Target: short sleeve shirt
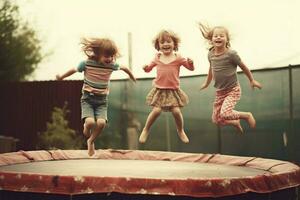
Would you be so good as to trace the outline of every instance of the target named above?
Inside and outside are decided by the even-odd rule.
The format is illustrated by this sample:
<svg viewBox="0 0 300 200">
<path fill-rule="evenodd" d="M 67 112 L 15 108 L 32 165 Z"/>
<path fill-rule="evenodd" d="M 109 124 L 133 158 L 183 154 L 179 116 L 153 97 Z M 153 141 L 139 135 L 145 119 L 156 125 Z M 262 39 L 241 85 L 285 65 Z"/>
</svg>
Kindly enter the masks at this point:
<svg viewBox="0 0 300 200">
<path fill-rule="evenodd" d="M 84 79 L 83 90 L 97 94 L 108 94 L 109 92 L 109 87 L 110 79 L 112 72 L 120 69 L 120 68 L 119 64 L 115 63 L 116 64 L 105 64 L 99 63 L 93 60 L 87 60 L 79 63 L 77 70 L 79 72 L 84 72 Z"/>
<path fill-rule="evenodd" d="M 208 55 L 208 59 L 209 61 L 211 66 L 214 79 L 215 82 L 214 87 L 221 90 L 224 89 L 231 88 L 237 85 L 238 85 L 237 72 L 237 66 L 241 64 L 241 60 L 239 56 L 235 50 L 228 49 L 224 54 L 220 55 L 214 55 L 213 50 L 209 51 Z"/>
</svg>

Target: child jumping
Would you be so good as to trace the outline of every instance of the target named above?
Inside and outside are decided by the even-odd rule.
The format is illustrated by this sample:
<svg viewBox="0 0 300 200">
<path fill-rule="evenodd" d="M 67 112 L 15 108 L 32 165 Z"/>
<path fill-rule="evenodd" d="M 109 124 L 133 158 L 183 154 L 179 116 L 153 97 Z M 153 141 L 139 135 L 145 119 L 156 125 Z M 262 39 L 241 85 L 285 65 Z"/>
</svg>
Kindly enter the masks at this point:
<svg viewBox="0 0 300 200">
<path fill-rule="evenodd" d="M 108 122 L 107 117 L 109 87 L 110 77 L 113 71 L 121 70 L 128 74 L 131 80 L 136 81 L 134 76 L 129 69 L 114 62 L 119 55 L 119 50 L 112 40 L 105 38 L 84 38 L 81 42 L 83 52 L 87 55 L 87 60 L 80 62 L 77 68 L 72 68 L 62 75 L 57 75 L 55 79 L 61 80 L 77 72 L 84 72 L 84 81 L 82 89 L 81 106 L 81 116 L 84 121 L 83 134 L 88 138 L 87 141 L 88 155 L 91 156 L 95 153 L 95 149 L 94 142 L 96 138 L 102 131 Z"/>
<path fill-rule="evenodd" d="M 228 30 L 222 26 L 218 26 L 211 28 L 200 23 L 199 24 L 199 28 L 204 38 L 212 45 L 208 53 L 208 58 L 210 65 L 207 77 L 205 81 L 201 86 L 201 90 L 208 87 L 212 79 L 215 81 L 214 86 L 216 89 L 216 95 L 213 107 L 212 121 L 218 125 L 232 125 L 241 133 L 243 133 L 243 129 L 240 123 L 240 119 L 246 120 L 251 129 L 256 127 L 256 122 L 251 112 L 245 112 L 233 110 L 241 95 L 241 89 L 237 77 L 237 66 L 239 66 L 249 79 L 250 85 L 253 89 L 256 87 L 261 89 L 262 85 L 254 79 L 251 72 L 245 64 L 244 64 L 236 51 L 230 48 L 230 39 Z"/>
<path fill-rule="evenodd" d="M 149 92 L 146 98 L 146 103 L 153 108 L 148 117 L 146 121 L 145 125 L 139 138 L 139 143 L 145 143 L 149 134 L 149 130 L 154 122 L 161 113 L 163 111 L 173 112 L 172 113 L 174 117 L 179 137 L 184 143 L 188 143 L 189 140 L 184 130 L 184 125 L 182 113 L 180 108 L 184 106 L 188 103 L 188 96 L 180 88 L 179 84 L 180 80 L 179 79 L 180 67 L 183 66 L 192 71 L 194 70 L 194 66 L 192 60 L 188 58 L 187 59 L 180 56 L 177 52 L 179 43 L 180 43 L 180 38 L 174 33 L 171 31 L 163 30 L 158 33 L 158 35 L 154 38 L 153 43 L 155 48 L 158 52 L 155 56 L 154 60 L 150 64 L 143 67 L 145 72 L 150 72 L 156 66 L 156 77 L 153 81 L 154 88 Z"/>
</svg>

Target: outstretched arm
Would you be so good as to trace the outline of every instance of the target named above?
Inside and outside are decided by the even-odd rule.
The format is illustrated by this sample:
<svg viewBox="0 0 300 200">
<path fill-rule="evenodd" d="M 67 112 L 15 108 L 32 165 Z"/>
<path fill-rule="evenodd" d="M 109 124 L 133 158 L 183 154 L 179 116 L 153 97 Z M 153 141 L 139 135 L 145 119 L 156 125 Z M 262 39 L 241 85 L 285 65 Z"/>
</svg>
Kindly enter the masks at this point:
<svg viewBox="0 0 300 200">
<path fill-rule="evenodd" d="M 211 82 L 213 77 L 212 72 L 211 65 L 209 68 L 208 74 L 204 83 L 201 85 L 200 90 L 202 90 L 208 87 L 210 83 Z"/>
<path fill-rule="evenodd" d="M 68 71 L 61 75 L 57 74 L 59 75 L 56 75 L 56 80 L 62 80 L 67 77 L 70 76 L 76 72 L 78 71 L 74 68 L 73 68 L 69 70 Z"/>
<path fill-rule="evenodd" d="M 239 65 L 239 66 L 243 71 L 246 75 L 250 82 L 250 85 L 253 90 L 256 87 L 260 89 L 262 88 L 262 86 L 259 82 L 254 79 L 252 74 L 248 67 L 242 62 Z"/>
<path fill-rule="evenodd" d="M 153 60 L 150 64 L 146 65 L 143 66 L 143 70 L 146 72 L 149 72 L 157 65 Z"/>
<path fill-rule="evenodd" d="M 187 58 L 185 63 L 183 65 L 188 69 L 192 71 L 194 71 L 195 67 L 194 69 L 194 63 L 192 59 L 188 58 Z"/>
<path fill-rule="evenodd" d="M 145 65 L 144 64 L 143 69 L 145 72 L 149 72 L 153 69 L 148 66 L 150 65 Z"/>
<path fill-rule="evenodd" d="M 136 79 L 132 73 L 127 67 L 121 66 L 120 69 L 121 70 L 125 72 L 127 75 L 128 73 L 128 75 L 132 81 L 136 82 Z"/>
</svg>

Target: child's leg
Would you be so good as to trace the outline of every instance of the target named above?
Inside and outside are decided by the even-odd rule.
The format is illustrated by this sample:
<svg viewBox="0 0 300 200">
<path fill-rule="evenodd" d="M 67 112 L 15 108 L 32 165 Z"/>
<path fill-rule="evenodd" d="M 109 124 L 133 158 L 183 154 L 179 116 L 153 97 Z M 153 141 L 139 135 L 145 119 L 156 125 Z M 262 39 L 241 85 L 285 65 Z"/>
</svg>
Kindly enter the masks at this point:
<svg viewBox="0 0 300 200">
<path fill-rule="evenodd" d="M 241 119 L 242 119 L 246 120 L 250 127 L 251 128 L 255 128 L 256 126 L 256 121 L 251 112 L 243 112 L 239 111 L 240 120 Z"/>
<path fill-rule="evenodd" d="M 83 130 L 83 134 L 88 138 L 90 137 L 92 130 L 93 129 L 95 125 L 95 121 L 94 118 L 90 117 L 89 117 L 85 118 L 85 120 Z"/>
<path fill-rule="evenodd" d="M 88 151 L 88 155 L 91 156 L 95 153 L 95 151 L 94 142 L 98 135 L 100 135 L 102 131 L 106 124 L 106 120 L 104 119 L 97 119 L 95 128 L 93 130 L 91 135 L 87 141 Z"/>
<path fill-rule="evenodd" d="M 149 134 L 149 129 L 150 129 L 152 125 L 160 114 L 161 114 L 162 109 L 158 107 L 153 107 L 152 111 L 149 113 L 151 114 L 149 114 L 144 127 L 142 132 L 139 138 L 139 142 L 141 143 L 145 143 Z"/>
<path fill-rule="evenodd" d="M 224 118 L 224 123 L 231 125 L 233 125 L 239 130 L 242 132 L 242 131 L 239 121 L 237 124 L 237 119 L 242 119 L 247 121 L 251 129 L 256 127 L 256 122 L 251 112 L 247 112 L 237 111 L 233 110 L 236 104 L 239 99 L 239 96 L 237 99 L 236 96 L 230 96 L 226 97 L 224 101 L 221 109 L 220 116 L 223 120 Z M 234 122 L 229 122 L 232 121 Z"/>
<path fill-rule="evenodd" d="M 224 120 L 236 120 L 240 118 L 239 113 L 240 112 L 235 111 L 234 108 L 236 104 L 239 99 L 235 98 L 232 96 L 228 96 L 224 99 L 220 112 L 220 118 L 222 118 Z"/>
<path fill-rule="evenodd" d="M 223 121 L 223 125 L 231 125 L 235 127 L 237 129 L 238 133 L 243 133 L 243 129 L 240 123 L 240 122 L 239 118 L 238 120 L 227 120 Z"/>
<path fill-rule="evenodd" d="M 222 125 L 231 125 L 235 127 L 239 133 L 243 133 L 243 129 L 240 123 L 240 112 L 238 112 L 232 109 L 234 108 L 236 104 L 238 99 L 232 98 L 231 96 L 227 96 L 229 97 L 226 97 L 222 105 L 220 112 L 220 116 L 222 123 Z"/>
<path fill-rule="evenodd" d="M 234 126 L 241 134 L 243 130 L 240 123 L 240 117 L 239 112 L 235 111 L 234 108 L 240 98 L 241 94 L 241 91 L 239 86 L 238 86 L 228 91 L 224 91 L 217 92 L 216 97 L 216 99 L 214 103 L 214 106 L 213 121 L 219 125 L 230 125 Z"/>
<path fill-rule="evenodd" d="M 174 117 L 178 133 L 179 136 L 182 141 L 183 142 L 185 143 L 189 143 L 189 140 L 186 134 L 185 135 L 184 126 L 183 117 L 181 111 L 179 107 L 175 107 L 171 109 L 171 111 Z"/>
<path fill-rule="evenodd" d="M 223 121 L 224 121 L 220 116 L 222 106 L 224 101 L 226 97 L 226 93 L 225 95 L 222 93 L 217 91 L 215 94 L 216 95 L 215 98 L 213 105 L 212 120 L 212 122 L 218 125 L 222 125 Z"/>
</svg>

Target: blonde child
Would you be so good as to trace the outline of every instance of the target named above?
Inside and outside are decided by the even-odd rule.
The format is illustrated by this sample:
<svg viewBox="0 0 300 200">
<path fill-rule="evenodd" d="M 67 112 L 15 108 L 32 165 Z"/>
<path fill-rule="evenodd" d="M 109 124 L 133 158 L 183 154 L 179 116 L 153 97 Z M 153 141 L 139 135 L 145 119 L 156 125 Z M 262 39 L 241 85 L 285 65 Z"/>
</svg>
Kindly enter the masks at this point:
<svg viewBox="0 0 300 200">
<path fill-rule="evenodd" d="M 82 89 L 81 106 L 81 116 L 84 121 L 83 134 L 88 138 L 87 141 L 88 155 L 92 156 L 95 152 L 94 142 L 97 137 L 102 131 L 106 125 L 107 121 L 107 112 L 110 77 L 113 71 L 121 70 L 128 74 L 131 80 L 136 81 L 134 76 L 129 69 L 114 62 L 119 55 L 119 50 L 112 40 L 105 38 L 84 38 L 81 42 L 83 52 L 87 55 L 87 60 L 80 62 L 77 68 L 72 68 L 62 75 L 57 75 L 55 79 L 61 80 L 77 72 L 84 72 L 84 81 Z"/>
<path fill-rule="evenodd" d="M 145 143 L 149 134 L 149 130 L 154 122 L 161 113 L 163 111 L 167 111 L 172 113 L 174 117 L 179 137 L 184 143 L 188 143 L 189 140 L 184 130 L 184 126 L 183 117 L 180 108 L 184 106 L 188 103 L 188 96 L 180 89 L 179 82 L 179 77 L 180 67 L 183 66 L 190 70 L 194 70 L 193 60 L 184 58 L 179 54 L 177 52 L 180 39 L 176 34 L 171 31 L 165 30 L 161 30 L 158 34 L 153 41 L 154 47 L 158 52 L 155 56 L 154 60 L 148 65 L 143 68 L 145 72 L 150 72 L 156 66 L 156 77 L 153 82 L 154 87 L 148 94 L 146 98 L 146 103 L 153 107 L 146 121 L 145 125 L 139 138 L 139 143 Z"/>
<path fill-rule="evenodd" d="M 208 58 L 210 65 L 207 77 L 205 81 L 201 86 L 201 90 L 209 86 L 210 82 L 214 79 L 214 86 L 216 89 L 216 95 L 213 107 L 212 121 L 218 125 L 232 125 L 241 133 L 244 131 L 240 123 L 240 119 L 246 120 L 251 128 L 255 128 L 256 122 L 251 112 L 245 112 L 233 110 L 241 95 L 241 89 L 237 77 L 237 66 L 239 66 L 249 79 L 250 85 L 253 89 L 256 87 L 261 89 L 262 85 L 254 79 L 251 72 L 241 59 L 236 51 L 230 48 L 230 39 L 228 30 L 222 26 L 218 26 L 211 28 L 200 23 L 199 24 L 199 28 L 203 36 L 211 45 L 208 54 Z"/>
</svg>

